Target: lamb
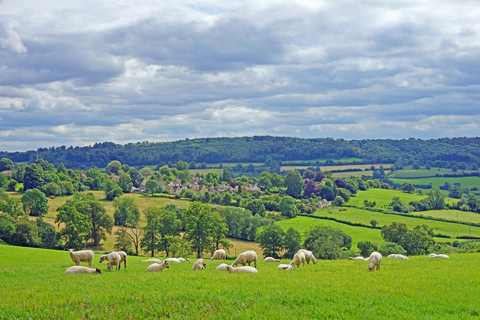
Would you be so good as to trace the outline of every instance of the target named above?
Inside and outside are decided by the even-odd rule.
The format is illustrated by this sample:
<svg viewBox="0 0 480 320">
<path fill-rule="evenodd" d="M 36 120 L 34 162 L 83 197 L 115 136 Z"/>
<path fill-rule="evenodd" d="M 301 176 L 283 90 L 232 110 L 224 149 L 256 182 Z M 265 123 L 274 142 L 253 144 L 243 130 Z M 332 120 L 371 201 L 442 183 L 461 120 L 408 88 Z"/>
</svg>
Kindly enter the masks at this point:
<svg viewBox="0 0 480 320">
<path fill-rule="evenodd" d="M 366 261 L 365 258 L 361 257 L 362 256 L 359 256 L 355 257 L 349 257 L 348 260 L 359 260 Z"/>
<path fill-rule="evenodd" d="M 191 269 L 192 270 L 202 270 L 206 268 L 206 264 L 203 259 L 204 258 L 201 258 L 197 260 L 193 265 Z"/>
<path fill-rule="evenodd" d="M 160 263 L 154 263 L 147 267 L 147 272 L 163 272 L 164 269 L 169 267 L 168 261 L 163 261 L 163 262 L 159 264 Z"/>
<path fill-rule="evenodd" d="M 88 261 L 90 267 L 92 264 L 94 256 L 94 252 L 90 250 L 83 250 L 74 252 L 73 249 L 69 249 L 69 253 L 72 261 L 78 266 L 81 261 Z"/>
<path fill-rule="evenodd" d="M 370 264 L 368 265 L 369 271 L 373 271 L 376 266 L 376 271 L 380 270 L 380 266 L 382 258 L 382 255 L 378 252 L 372 252 L 369 258 Z"/>
<path fill-rule="evenodd" d="M 407 260 L 408 260 L 410 259 L 406 256 L 400 254 L 396 254 L 398 255 L 395 255 L 394 259 Z"/>
<path fill-rule="evenodd" d="M 221 249 L 217 250 L 216 250 L 210 259 L 210 260 L 214 260 L 218 259 L 222 260 L 226 260 L 226 254 L 225 250 Z"/>
<path fill-rule="evenodd" d="M 290 265 L 292 265 L 292 268 L 295 264 L 299 269 L 301 263 L 303 263 L 303 266 L 305 266 L 305 256 L 304 252 L 300 251 L 294 255 L 293 260 L 294 261 L 290 262 Z"/>
<path fill-rule="evenodd" d="M 439 254 L 431 253 L 431 254 L 427 256 L 430 258 L 441 258 L 448 259 L 449 257 L 448 255 L 444 254 Z"/>
<path fill-rule="evenodd" d="M 69 267 L 65 272 L 65 274 L 77 274 L 81 273 L 92 274 L 100 274 L 102 273 L 100 269 L 96 268 L 90 268 L 82 266 L 71 266 L 73 267 Z"/>
<path fill-rule="evenodd" d="M 311 260 L 315 265 L 317 263 L 317 259 L 316 259 L 311 251 L 305 249 L 301 249 L 297 251 L 299 252 L 303 252 L 305 256 L 305 259 L 308 265 Z"/>
<path fill-rule="evenodd" d="M 276 268 L 280 269 L 293 271 L 293 266 L 289 264 L 281 264 Z"/>
<path fill-rule="evenodd" d="M 257 266 L 257 255 L 255 251 L 246 251 L 244 252 L 239 254 L 235 261 L 232 264 L 232 266 L 236 267 L 239 263 L 240 264 L 244 267 L 247 263 L 249 267 L 250 265 L 251 264 L 249 263 L 254 262 L 255 269 Z"/>
<path fill-rule="evenodd" d="M 272 257 L 266 257 L 264 260 L 264 262 L 281 262 L 281 261 L 280 259 L 276 259 Z"/>
<path fill-rule="evenodd" d="M 227 269 L 227 267 L 228 265 L 224 263 L 220 264 L 216 269 L 216 270 L 221 271 L 226 271 Z"/>
<path fill-rule="evenodd" d="M 163 261 L 155 258 L 150 258 L 152 259 L 142 260 L 140 261 L 145 263 L 147 262 L 150 263 L 156 263 L 161 264 L 162 262 Z"/>
<path fill-rule="evenodd" d="M 168 258 L 164 260 L 167 261 L 170 263 L 181 263 L 181 261 L 179 259 L 175 258 Z"/>
<path fill-rule="evenodd" d="M 256 268 L 249 266 L 234 267 L 232 264 L 231 266 L 227 266 L 226 269 L 231 273 L 258 273 L 258 271 Z"/>
<path fill-rule="evenodd" d="M 120 268 L 121 255 L 116 252 L 112 252 L 107 255 L 108 262 L 107 263 L 107 268 L 112 271 L 113 271 L 113 266 L 117 267 L 116 268 L 115 270 L 119 270 Z M 103 261 L 102 259 L 100 262 Z"/>
</svg>

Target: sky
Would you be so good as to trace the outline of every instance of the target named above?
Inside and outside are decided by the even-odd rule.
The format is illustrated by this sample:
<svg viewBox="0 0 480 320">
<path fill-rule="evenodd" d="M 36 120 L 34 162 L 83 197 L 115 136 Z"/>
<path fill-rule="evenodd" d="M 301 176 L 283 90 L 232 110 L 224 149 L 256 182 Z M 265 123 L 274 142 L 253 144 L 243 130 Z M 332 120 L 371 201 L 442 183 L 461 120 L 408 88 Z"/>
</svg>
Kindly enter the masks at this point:
<svg viewBox="0 0 480 320">
<path fill-rule="evenodd" d="M 188 138 L 269 135 L 307 138 L 388 139 L 480 136 L 480 1 L 413 0 L 397 1 L 374 0 L 296 1 L 178 0 L 174 1 L 98 0 L 67 1 L 47 0 L 0 0 L 0 151 L 23 151 L 52 146 L 84 146 L 106 141 L 118 143 L 174 141 Z"/>
</svg>

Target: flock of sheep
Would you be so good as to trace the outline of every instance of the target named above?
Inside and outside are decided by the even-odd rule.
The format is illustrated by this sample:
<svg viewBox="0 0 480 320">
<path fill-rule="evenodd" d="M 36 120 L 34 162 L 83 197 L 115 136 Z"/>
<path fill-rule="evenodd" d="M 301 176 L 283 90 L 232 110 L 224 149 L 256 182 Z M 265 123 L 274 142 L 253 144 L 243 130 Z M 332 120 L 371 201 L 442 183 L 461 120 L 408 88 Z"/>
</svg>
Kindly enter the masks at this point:
<svg viewBox="0 0 480 320">
<path fill-rule="evenodd" d="M 231 273 L 258 273 L 257 266 L 257 255 L 255 251 L 246 251 L 240 254 L 230 266 L 225 263 L 221 264 L 215 269 L 221 271 L 228 271 Z M 94 252 L 90 250 L 74 251 L 70 248 L 69 252 L 71 259 L 76 265 L 69 268 L 65 271 L 65 274 L 85 273 L 90 274 L 101 274 L 101 269 L 79 266 L 79 262 L 88 262 L 89 266 L 92 266 L 94 256 Z M 306 262 L 316 264 L 317 260 L 314 256 L 312 252 L 305 249 L 300 249 L 294 256 L 292 261 L 288 264 L 279 264 L 278 269 L 289 270 L 293 270 L 294 265 L 300 268 L 301 263 L 304 267 Z M 107 269 L 111 271 L 120 269 L 122 261 L 126 270 L 127 265 L 127 255 L 124 251 L 119 251 L 100 256 L 100 263 L 106 260 Z M 180 258 L 168 258 L 162 261 L 154 258 L 140 261 L 147 263 L 151 263 L 147 268 L 147 272 L 158 272 L 170 267 L 168 263 L 180 263 L 190 261 L 191 260 L 179 257 Z M 356 260 L 369 261 L 368 267 L 370 271 L 379 270 L 382 259 L 382 255 L 378 252 L 373 252 L 368 258 L 358 257 L 349 257 L 348 260 Z M 221 249 L 215 251 L 210 260 L 226 260 L 226 254 L 225 250 Z M 191 270 L 201 270 L 206 268 L 206 264 L 203 258 L 199 258 L 192 266 Z M 386 257 L 403 260 L 409 260 L 409 258 L 400 254 L 391 254 Z M 433 253 L 428 256 L 430 258 L 450 258 L 446 255 Z M 266 257 L 263 262 L 281 262 L 281 260 L 270 257 Z M 250 266 L 253 261 L 254 267 Z"/>
</svg>

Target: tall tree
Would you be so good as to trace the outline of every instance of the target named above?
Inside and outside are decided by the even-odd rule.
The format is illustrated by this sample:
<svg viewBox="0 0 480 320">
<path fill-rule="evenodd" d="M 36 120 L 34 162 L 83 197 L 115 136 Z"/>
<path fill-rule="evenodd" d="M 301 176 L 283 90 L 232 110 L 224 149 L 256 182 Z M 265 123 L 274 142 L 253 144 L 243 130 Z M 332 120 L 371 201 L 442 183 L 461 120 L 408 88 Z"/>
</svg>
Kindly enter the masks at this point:
<svg viewBox="0 0 480 320">
<path fill-rule="evenodd" d="M 160 208 L 153 207 L 149 207 L 144 210 L 144 214 L 146 218 L 147 223 L 144 229 L 144 233 L 140 243 L 140 245 L 146 253 L 150 252 L 152 258 L 155 254 L 155 252 L 159 250 L 160 230 L 162 226 L 161 223 Z"/>
<path fill-rule="evenodd" d="M 86 239 L 93 239 L 93 246 L 98 246 L 101 240 L 107 240 L 106 234 L 107 232 L 111 234 L 114 222 L 112 217 L 108 215 L 105 208 L 98 200 L 94 199 L 88 199 L 74 203 L 77 211 L 85 215 L 88 219 L 91 224 L 91 228 L 89 233 L 87 234 Z"/>
<path fill-rule="evenodd" d="M 62 239 L 64 240 L 66 250 L 71 248 L 79 250 L 85 247 L 86 244 L 85 239 L 92 227 L 92 225 L 87 216 L 77 211 L 76 207 L 71 202 L 70 204 L 67 200 L 67 204 L 58 208 L 57 210 L 58 212 L 55 221 L 59 227 L 63 225 L 65 226 L 59 232 Z"/>
<path fill-rule="evenodd" d="M 14 164 L 12 160 L 7 158 L 1 158 L 0 161 L 0 172 L 7 170 L 13 170 L 14 168 Z"/>
<path fill-rule="evenodd" d="M 296 198 L 300 198 L 304 187 L 304 183 L 302 178 L 299 172 L 297 171 L 290 171 L 287 175 L 284 182 L 285 187 L 287 188 L 285 192 L 286 194 Z"/>
<path fill-rule="evenodd" d="M 24 189 L 26 190 L 36 188 L 41 188 L 45 183 L 45 174 L 43 169 L 40 165 L 34 164 L 31 165 L 26 167 L 23 179 L 24 181 Z"/>
<path fill-rule="evenodd" d="M 21 200 L 23 204 L 24 211 L 28 214 L 32 216 L 40 216 L 46 214 L 48 211 L 48 200 L 43 192 L 35 188 L 27 190 L 22 196 Z"/>
<path fill-rule="evenodd" d="M 285 235 L 285 252 L 284 256 L 289 259 L 293 258 L 294 254 L 301 248 L 301 242 L 302 238 L 300 232 L 295 229 L 291 227 L 287 230 L 287 231 Z"/>
<path fill-rule="evenodd" d="M 279 258 L 280 254 L 283 250 L 285 245 L 285 233 L 281 227 L 277 224 L 273 224 L 264 227 L 258 234 L 256 240 L 260 243 L 264 256 L 271 256 L 275 258 Z"/>
<path fill-rule="evenodd" d="M 115 209 L 114 214 L 114 224 L 118 226 L 126 226 L 128 221 L 137 221 L 140 217 L 140 212 L 138 207 L 133 198 L 124 196 L 114 199 L 113 204 Z"/>
<path fill-rule="evenodd" d="M 183 214 L 185 226 L 185 238 L 190 242 L 193 251 L 197 252 L 197 257 L 200 258 L 204 252 L 211 247 L 212 227 L 215 221 L 215 217 L 212 213 L 210 206 L 199 202 L 193 202 Z"/>
</svg>

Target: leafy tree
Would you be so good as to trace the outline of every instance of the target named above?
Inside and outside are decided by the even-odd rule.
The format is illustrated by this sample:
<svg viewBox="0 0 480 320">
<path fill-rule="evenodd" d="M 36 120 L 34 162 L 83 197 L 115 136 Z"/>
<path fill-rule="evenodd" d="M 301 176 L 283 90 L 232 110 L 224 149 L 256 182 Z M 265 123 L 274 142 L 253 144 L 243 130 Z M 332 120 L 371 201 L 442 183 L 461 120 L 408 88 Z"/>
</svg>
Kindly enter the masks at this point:
<svg viewBox="0 0 480 320">
<path fill-rule="evenodd" d="M 209 205 L 198 202 L 193 202 L 186 211 L 183 212 L 185 227 L 185 239 L 190 242 L 193 251 L 197 252 L 197 257 L 200 258 L 203 252 L 207 250 L 211 247 L 212 226 L 215 221 L 215 215 L 213 215 Z"/>
<path fill-rule="evenodd" d="M 304 183 L 302 178 L 299 172 L 297 171 L 290 171 L 287 175 L 284 182 L 285 187 L 287 188 L 285 192 L 288 195 L 297 198 L 301 197 L 302 192 L 304 187 Z"/>
<path fill-rule="evenodd" d="M 264 256 L 271 256 L 275 258 L 279 258 L 281 251 L 283 251 L 285 244 L 285 233 L 279 225 L 273 224 L 265 227 L 258 234 L 256 240 L 260 245 L 262 249 Z"/>
<path fill-rule="evenodd" d="M 300 232 L 299 232 L 291 227 L 287 230 L 287 231 L 285 235 L 285 247 L 284 245 L 285 250 L 284 257 L 289 259 L 293 258 L 294 254 L 301 248 L 301 240 L 302 240 Z"/>
<path fill-rule="evenodd" d="M 402 190 L 406 192 L 411 193 L 415 191 L 415 187 L 413 186 L 414 185 L 407 182 L 404 182 L 402 185 L 401 191 Z"/>
<path fill-rule="evenodd" d="M 412 207 L 407 204 L 398 197 L 393 197 L 391 202 L 389 204 L 393 211 L 407 213 L 412 211 L 413 209 Z"/>
<path fill-rule="evenodd" d="M 107 232 L 111 234 L 114 221 L 112 217 L 107 214 L 106 210 L 102 204 L 97 200 L 92 197 L 87 197 L 77 202 L 74 205 L 77 211 L 81 213 L 86 216 L 91 225 L 91 228 L 86 236 L 86 240 L 91 239 L 93 240 L 93 245 L 98 246 L 101 240 L 107 240 L 106 234 Z"/>
<path fill-rule="evenodd" d="M 43 192 L 48 196 L 57 196 L 61 194 L 61 189 L 59 185 L 55 183 L 51 182 L 42 187 Z M 34 189 L 29 189 L 32 190 Z"/>
<path fill-rule="evenodd" d="M 385 242 L 378 248 L 378 252 L 380 252 L 383 256 L 387 256 L 391 254 L 407 254 L 407 251 L 401 246 L 395 243 L 391 242 Z"/>
<path fill-rule="evenodd" d="M 122 171 L 120 171 L 119 175 L 119 179 L 118 184 L 124 193 L 128 193 L 132 191 L 133 185 L 132 180 L 129 174 Z"/>
<path fill-rule="evenodd" d="M 161 209 L 160 214 L 159 240 L 159 249 L 166 252 L 166 256 L 169 256 L 170 247 L 174 238 L 180 236 L 180 231 L 182 223 L 176 216 L 175 212 L 170 211 L 165 209 Z"/>
<path fill-rule="evenodd" d="M 191 253 L 191 249 L 190 245 L 186 240 L 185 238 L 181 237 L 174 237 L 171 242 L 170 249 L 173 257 L 174 256 L 189 256 Z"/>
<path fill-rule="evenodd" d="M 11 179 L 7 184 L 7 191 L 16 191 L 17 181 L 13 179 Z"/>
<path fill-rule="evenodd" d="M 321 171 L 317 171 L 319 172 L 316 172 L 314 179 L 314 181 L 319 182 L 323 180 L 324 179 L 326 179 L 326 174 Z"/>
<path fill-rule="evenodd" d="M 413 255 L 417 255 L 429 253 L 435 244 L 433 237 L 433 233 L 432 229 L 425 225 L 418 225 L 412 230 L 408 230 L 398 242 L 398 244 L 406 250 L 408 254 Z"/>
<path fill-rule="evenodd" d="M 298 213 L 297 206 L 296 208 L 295 200 L 291 197 L 287 196 L 284 196 L 280 202 L 279 207 L 282 216 L 285 216 L 289 218 L 294 218 Z"/>
<path fill-rule="evenodd" d="M 364 257 L 366 257 L 370 256 L 371 253 L 378 250 L 378 245 L 376 242 L 368 241 L 361 241 L 357 244 L 357 248 L 360 250 L 360 254 Z"/>
<path fill-rule="evenodd" d="M 41 166 L 40 166 L 36 164 L 32 164 L 32 165 L 26 167 L 23 180 L 24 180 L 24 190 L 32 189 L 37 188 L 41 188 L 45 183 L 45 175 L 44 171 Z"/>
<path fill-rule="evenodd" d="M 371 221 L 370 219 L 370 224 L 374 227 L 376 227 L 377 223 L 377 220 L 373 219 Z"/>
<path fill-rule="evenodd" d="M 189 164 L 189 169 L 196 169 L 196 163 L 193 161 L 192 160 Z"/>
<path fill-rule="evenodd" d="M 139 251 L 140 243 L 143 231 L 141 230 L 143 230 L 139 225 L 139 219 L 135 220 L 130 220 L 126 223 L 129 227 L 129 231 L 127 234 L 129 237 L 135 249 L 135 252 L 137 256 L 139 255 Z"/>
<path fill-rule="evenodd" d="M 428 194 L 428 200 L 430 204 L 430 209 L 433 210 L 441 210 L 445 208 L 445 203 L 444 199 L 445 197 L 439 188 L 432 188 Z"/>
<path fill-rule="evenodd" d="M 73 195 L 75 193 L 75 189 L 72 183 L 73 182 L 67 181 L 62 181 L 61 184 L 62 189 L 62 193 L 65 195 Z"/>
<path fill-rule="evenodd" d="M 220 181 L 220 177 L 218 173 L 211 171 L 209 171 L 205 174 L 204 179 L 209 185 L 218 185 Z"/>
<path fill-rule="evenodd" d="M 333 189 L 327 186 L 323 186 L 320 190 L 320 194 L 319 194 L 322 199 L 326 199 L 328 201 L 333 201 L 335 198 L 335 194 Z"/>
<path fill-rule="evenodd" d="M 12 160 L 7 158 L 1 158 L 0 161 L 0 172 L 8 170 L 14 170 L 14 164 Z"/>
<path fill-rule="evenodd" d="M 156 172 L 152 169 L 148 167 L 145 167 L 140 170 L 140 174 L 144 177 L 148 177 L 146 178 L 153 176 L 155 173 Z"/>
<path fill-rule="evenodd" d="M 143 177 L 139 170 L 138 170 L 135 168 L 131 168 L 128 172 L 129 175 L 131 179 L 131 181 L 134 187 L 138 188 L 143 180 Z"/>
<path fill-rule="evenodd" d="M 385 241 L 390 242 L 398 243 L 403 236 L 404 236 L 408 229 L 407 225 L 405 223 L 399 222 L 393 222 L 393 223 L 389 225 L 385 225 L 382 227 L 381 234 L 382 237 Z"/>
<path fill-rule="evenodd" d="M 230 174 L 230 171 L 227 169 L 223 169 L 223 172 L 221 180 L 227 184 L 230 184 L 233 180 Z"/>
<path fill-rule="evenodd" d="M 131 239 L 128 233 L 128 230 L 124 227 L 122 227 L 115 231 L 116 241 L 114 247 L 117 251 L 121 251 L 130 252 L 132 244 Z"/>
<path fill-rule="evenodd" d="M 220 247 L 220 245 L 227 250 L 232 246 L 228 240 L 226 236 L 228 233 L 228 227 L 226 223 L 224 218 L 220 216 L 219 212 L 211 212 L 214 217 L 214 221 L 212 225 L 212 255 L 214 250 L 218 250 Z"/>
<path fill-rule="evenodd" d="M 221 203 L 225 205 L 230 205 L 232 204 L 232 200 L 233 198 L 231 193 L 229 192 L 224 192 L 222 195 L 221 199 Z"/>
<path fill-rule="evenodd" d="M 260 176 L 258 183 L 258 186 L 263 190 L 267 190 L 271 188 L 272 187 L 272 183 L 269 177 L 265 175 L 261 176 Z"/>
<path fill-rule="evenodd" d="M 306 170 L 305 170 L 303 175 L 303 179 L 310 179 L 310 180 L 314 179 L 315 175 L 315 174 L 312 170 L 308 169 Z"/>
<path fill-rule="evenodd" d="M 4 213 L 0 213 L 0 240 L 2 240 L 6 242 L 7 243 L 12 243 L 12 238 L 15 233 L 15 219 L 13 218 L 9 215 Z"/>
<path fill-rule="evenodd" d="M 119 187 L 118 184 L 117 184 L 112 181 L 108 179 L 104 182 L 104 186 L 103 186 L 105 194 L 107 200 L 113 201 L 116 197 L 120 197 L 123 193 L 122 188 Z"/>
<path fill-rule="evenodd" d="M 304 244 L 305 248 L 313 252 L 315 256 L 317 256 L 322 259 L 337 259 L 341 256 L 342 248 L 348 242 L 346 238 L 347 235 L 339 230 L 329 227 L 322 227 L 318 226 L 306 232 Z M 351 236 L 350 238 L 350 244 L 351 242 Z"/>
<path fill-rule="evenodd" d="M 118 175 L 119 175 L 120 171 L 122 171 L 122 166 L 120 162 L 116 160 L 114 160 L 109 163 L 107 167 L 107 171 L 109 174 Z"/>
<path fill-rule="evenodd" d="M 59 163 L 61 164 L 57 167 L 57 173 L 60 173 L 67 174 L 68 172 L 64 164 L 63 163 Z"/>
<path fill-rule="evenodd" d="M 38 235 L 41 241 L 41 247 L 49 249 L 58 249 L 62 246 L 59 240 L 59 235 L 55 230 L 54 226 L 44 221 L 42 217 L 37 217 L 36 223 L 38 231 Z"/>
<path fill-rule="evenodd" d="M 23 208 L 26 213 L 32 216 L 40 216 L 46 214 L 48 211 L 48 200 L 43 192 L 35 188 L 27 190 L 22 196 L 21 200 L 23 204 Z"/>
<path fill-rule="evenodd" d="M 449 195 L 447 195 L 451 198 L 460 199 L 462 195 L 462 191 L 461 187 L 457 185 L 453 185 L 450 189 L 449 191 Z"/>
<path fill-rule="evenodd" d="M 188 165 L 184 161 L 180 160 L 176 163 L 176 169 L 179 171 L 188 170 Z"/>
<path fill-rule="evenodd" d="M 140 212 L 136 203 L 133 198 L 123 196 L 118 198 L 114 199 L 113 204 L 115 209 L 114 214 L 114 224 L 117 226 L 126 226 L 128 221 L 135 221 L 139 220 L 140 216 Z"/>
<path fill-rule="evenodd" d="M 254 215 L 258 214 L 259 215 L 263 217 L 265 216 L 265 207 L 263 201 L 259 199 L 255 199 L 253 200 L 248 202 L 246 206 L 246 209 L 250 211 Z"/>
<path fill-rule="evenodd" d="M 159 242 L 160 240 L 160 228 L 162 227 L 161 223 L 160 208 L 147 207 L 144 212 L 147 222 L 146 226 L 144 229 L 144 234 L 141 240 L 140 245 L 146 253 L 150 252 L 152 258 L 155 254 L 155 252 L 159 250 L 160 246 Z"/>
<path fill-rule="evenodd" d="M 40 247 L 41 241 L 38 235 L 38 229 L 36 223 L 27 219 L 28 218 L 23 218 L 15 223 L 15 232 L 12 237 L 12 244 L 17 246 L 34 247 Z"/>
</svg>

